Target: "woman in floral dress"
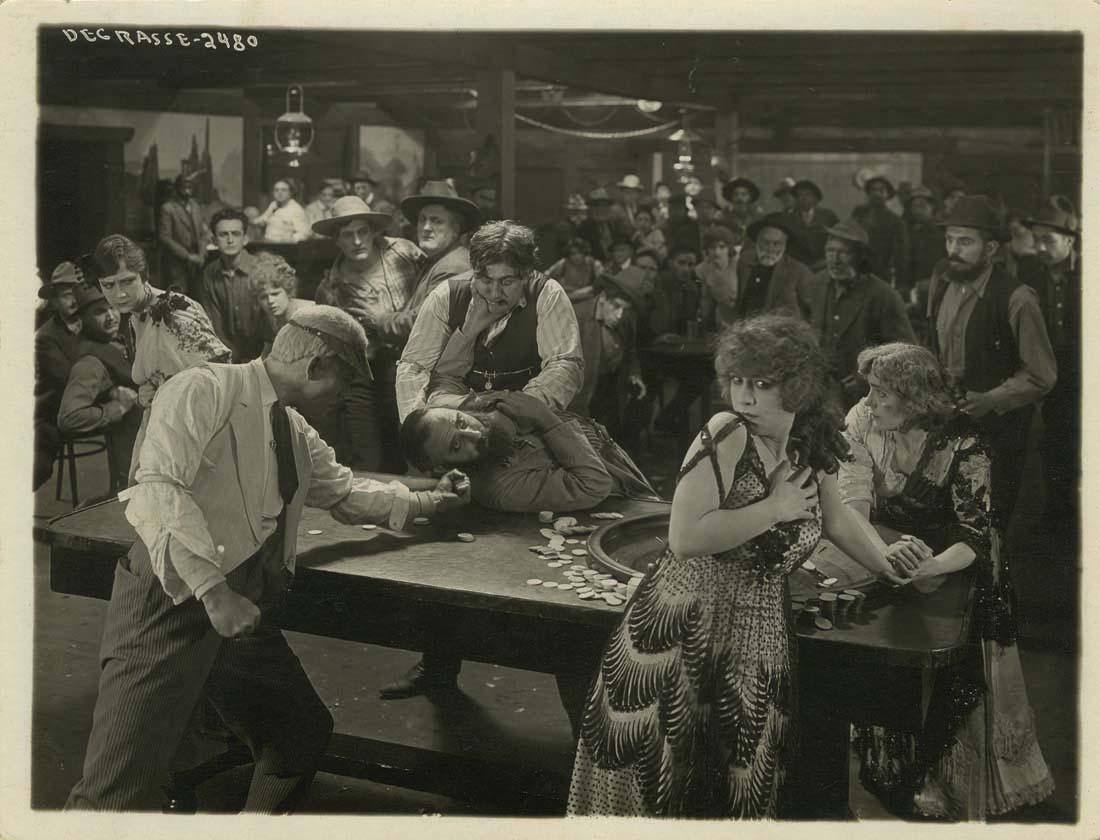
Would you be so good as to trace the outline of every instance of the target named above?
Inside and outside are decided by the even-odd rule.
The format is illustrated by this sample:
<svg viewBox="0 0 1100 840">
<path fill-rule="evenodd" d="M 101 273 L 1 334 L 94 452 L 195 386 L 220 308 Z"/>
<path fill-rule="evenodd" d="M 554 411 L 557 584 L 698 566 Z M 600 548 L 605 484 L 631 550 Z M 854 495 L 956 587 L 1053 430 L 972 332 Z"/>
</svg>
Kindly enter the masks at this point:
<svg viewBox="0 0 1100 840">
<path fill-rule="evenodd" d="M 858 370 L 870 386 L 870 394 L 848 412 L 846 434 L 854 460 L 840 465 L 840 496 L 858 513 L 872 539 L 892 557 L 906 551 L 921 564 L 912 584 L 921 590 L 939 585 L 943 575 L 974 566 L 978 594 L 973 621 L 975 656 L 936 681 L 923 733 L 917 736 L 876 726 L 856 729 L 862 783 L 902 814 L 977 820 L 1041 801 L 1053 791 L 1053 782 L 1038 743 L 1019 658 L 1009 576 L 993 520 L 990 499 L 991 448 L 971 419 L 956 412 L 935 357 L 926 348 L 897 342 L 866 350 L 858 357 Z M 901 532 L 901 538 L 887 547 L 870 522 Z"/>
<path fill-rule="evenodd" d="M 798 319 L 768 314 L 734 324 L 719 338 L 715 365 L 734 411 L 713 416 L 686 454 L 672 505 L 668 546 L 640 586 L 610 640 L 586 706 L 569 795 L 569 814 L 719 817 L 774 817 L 795 756 L 797 647 L 788 602 L 787 576 L 811 555 L 823 532 L 870 570 L 898 584 L 903 582 L 840 500 L 836 485 L 837 462 L 846 456 L 839 410 L 826 401 L 826 365 L 811 327 Z"/>
<path fill-rule="evenodd" d="M 101 274 L 99 283 L 110 304 L 126 317 L 121 331 L 132 365 L 132 378 L 139 387 L 139 403 L 145 411 L 131 462 L 130 480 L 131 484 L 138 467 L 138 458 L 148 419 L 148 410 L 157 388 L 173 375 L 187 368 L 208 362 L 230 362 L 231 352 L 218 338 L 204 309 L 197 302 L 178 292 L 163 292 L 151 286 L 148 280 L 148 269 L 144 253 L 138 245 L 123 235 L 114 234 L 106 237 L 97 245 L 94 256 Z"/>
</svg>

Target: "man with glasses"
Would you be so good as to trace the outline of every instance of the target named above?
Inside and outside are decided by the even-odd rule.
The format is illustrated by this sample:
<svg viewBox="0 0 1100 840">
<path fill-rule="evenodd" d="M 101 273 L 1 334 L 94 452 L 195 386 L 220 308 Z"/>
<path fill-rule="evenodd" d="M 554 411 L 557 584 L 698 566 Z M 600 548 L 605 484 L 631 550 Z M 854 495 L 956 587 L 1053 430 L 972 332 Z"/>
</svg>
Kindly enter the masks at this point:
<svg viewBox="0 0 1100 840">
<path fill-rule="evenodd" d="M 510 220 L 486 223 L 472 236 L 469 246 L 472 271 L 452 277 L 429 294 L 417 317 L 397 369 L 396 393 L 401 420 L 426 405 L 474 411 L 490 408 L 503 391 L 521 391 L 559 412 L 567 407 L 583 383 L 583 357 L 576 315 L 563 287 L 535 270 L 537 255 L 533 231 Z M 381 689 L 383 699 L 396 699 L 455 690 L 462 657 L 447 644 L 447 627 L 437 627 L 430 635 L 431 640 L 420 662 L 398 680 Z"/>
</svg>

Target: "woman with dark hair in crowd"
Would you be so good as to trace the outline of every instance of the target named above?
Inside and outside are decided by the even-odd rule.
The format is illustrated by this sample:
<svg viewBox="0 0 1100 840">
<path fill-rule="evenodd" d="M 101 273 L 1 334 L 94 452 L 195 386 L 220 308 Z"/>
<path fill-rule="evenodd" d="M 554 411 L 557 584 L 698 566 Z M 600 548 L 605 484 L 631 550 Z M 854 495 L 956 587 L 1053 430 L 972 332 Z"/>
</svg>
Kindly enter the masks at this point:
<svg viewBox="0 0 1100 840">
<path fill-rule="evenodd" d="M 597 293 L 596 282 L 603 270 L 601 263 L 591 256 L 592 250 L 587 240 L 575 236 L 569 241 L 566 252 L 566 256 L 556 262 L 548 268 L 546 274 L 560 283 L 565 290 L 569 299 L 575 303 L 592 297 Z"/>
<path fill-rule="evenodd" d="M 197 302 L 178 292 L 163 292 L 151 286 L 145 254 L 138 245 L 123 235 L 113 234 L 101 240 L 95 249 L 94 258 L 100 273 L 99 284 L 108 302 L 126 318 L 120 331 L 132 366 L 132 379 L 138 386 L 138 401 L 145 412 L 131 461 L 130 479 L 131 483 L 138 468 L 138 455 L 142 444 L 150 406 L 157 388 L 173 375 L 187 368 L 208 362 L 230 362 L 231 352 L 218 338 L 205 311 Z"/>
<path fill-rule="evenodd" d="M 607 648 L 587 702 L 569 796 L 569 813 L 701 817 L 775 817 L 795 755 L 796 644 L 787 596 L 786 577 L 811 555 L 823 533 L 872 572 L 899 585 L 904 582 L 864 533 L 853 513 L 842 504 L 835 480 L 839 462 L 847 457 L 839 410 L 828 400 L 826 364 L 812 327 L 788 316 L 766 315 L 733 324 L 719 339 L 715 365 L 734 411 L 713 416 L 688 450 L 672 504 L 667 548 L 639 586 Z"/>
<path fill-rule="evenodd" d="M 937 360 L 929 350 L 912 344 L 893 343 L 865 349 L 858 358 L 858 372 L 869 383 L 870 393 L 848 412 L 846 436 L 854 458 L 840 466 L 839 488 L 846 505 L 855 510 L 872 541 L 892 562 L 919 561 L 913 585 L 921 589 L 937 586 L 944 575 L 975 565 L 978 596 L 973 626 L 978 655 L 937 682 L 921 736 L 876 727 L 858 728 L 856 743 L 862 759 L 861 781 L 902 813 L 963 819 L 981 819 L 1043 800 L 1053 791 L 1053 782 L 1038 744 L 1016 644 L 1009 575 L 991 514 L 991 447 L 969 417 L 956 411 Z M 889 546 L 870 523 L 901 532 Z"/>
</svg>

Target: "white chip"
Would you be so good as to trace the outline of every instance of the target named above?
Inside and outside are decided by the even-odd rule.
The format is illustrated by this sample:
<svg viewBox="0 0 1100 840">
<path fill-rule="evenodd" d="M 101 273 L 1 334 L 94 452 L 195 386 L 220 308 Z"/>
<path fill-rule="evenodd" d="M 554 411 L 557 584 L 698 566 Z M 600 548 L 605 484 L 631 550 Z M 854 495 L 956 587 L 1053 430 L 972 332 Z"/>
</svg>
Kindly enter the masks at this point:
<svg viewBox="0 0 1100 840">
<path fill-rule="evenodd" d="M 539 531 L 540 535 L 549 540 L 555 537 L 559 536 L 555 530 L 548 528 L 544 528 Z"/>
<path fill-rule="evenodd" d="M 605 573 L 597 573 L 594 577 L 598 580 L 607 580 L 613 577 L 611 574 Z"/>
<path fill-rule="evenodd" d="M 574 545 L 581 543 L 579 542 L 581 541 L 575 538 L 569 538 L 565 540 L 566 545 L 567 544 Z"/>
<path fill-rule="evenodd" d="M 559 583 L 558 586 L 559 589 L 567 590 L 571 590 L 577 587 L 574 583 Z"/>
<path fill-rule="evenodd" d="M 824 586 L 831 586 L 837 583 L 838 579 L 834 577 L 830 577 L 825 579 L 820 583 Z"/>
<path fill-rule="evenodd" d="M 319 529 L 311 529 L 307 531 L 307 534 L 315 536 L 320 535 L 324 532 Z"/>
<path fill-rule="evenodd" d="M 541 523 L 548 524 L 553 522 L 555 515 L 552 511 L 545 510 L 538 513 L 538 518 Z"/>
<path fill-rule="evenodd" d="M 577 524 L 577 520 L 575 517 L 567 516 L 554 520 L 554 529 L 560 533 L 567 529 L 571 528 Z"/>
<path fill-rule="evenodd" d="M 604 580 L 597 580 L 596 583 L 599 588 L 610 591 L 614 589 L 616 585 L 614 581 Z"/>
<path fill-rule="evenodd" d="M 574 564 L 569 568 L 579 571 L 584 571 L 588 567 L 583 564 Z"/>
<path fill-rule="evenodd" d="M 579 549 L 573 549 L 571 552 L 572 555 L 577 556 L 586 556 L 588 553 L 586 549 L 581 548 Z"/>
<path fill-rule="evenodd" d="M 592 599 L 596 597 L 596 593 L 591 590 L 584 590 L 577 593 L 580 598 L 586 600 Z"/>
<path fill-rule="evenodd" d="M 618 606 L 623 604 L 623 599 L 611 593 L 604 593 L 602 596 L 603 600 L 609 605 L 614 606 Z"/>
<path fill-rule="evenodd" d="M 811 560 L 807 560 L 802 564 L 802 568 L 811 571 L 815 571 L 817 568 L 815 563 Z"/>
<path fill-rule="evenodd" d="M 552 561 L 546 564 L 548 567 L 558 569 L 556 568 L 560 568 L 565 564 L 560 561 Z"/>
<path fill-rule="evenodd" d="M 377 529 L 378 526 L 374 524 L 365 524 L 361 526 L 363 530 L 373 530 Z"/>
<path fill-rule="evenodd" d="M 542 580 L 537 578 L 531 578 L 526 581 L 527 585 L 542 585 Z"/>
<path fill-rule="evenodd" d="M 473 534 L 463 532 L 456 535 L 459 540 L 465 542 L 472 542 L 476 539 Z"/>
<path fill-rule="evenodd" d="M 584 578 L 589 579 L 598 579 L 599 573 L 592 569 L 586 569 L 581 573 Z"/>
<path fill-rule="evenodd" d="M 543 587 L 552 588 L 557 588 L 559 583 L 552 581 L 544 581 L 542 584 Z"/>
<path fill-rule="evenodd" d="M 424 525 L 429 523 L 429 518 L 425 516 L 416 516 L 413 521 L 415 525 Z"/>
</svg>

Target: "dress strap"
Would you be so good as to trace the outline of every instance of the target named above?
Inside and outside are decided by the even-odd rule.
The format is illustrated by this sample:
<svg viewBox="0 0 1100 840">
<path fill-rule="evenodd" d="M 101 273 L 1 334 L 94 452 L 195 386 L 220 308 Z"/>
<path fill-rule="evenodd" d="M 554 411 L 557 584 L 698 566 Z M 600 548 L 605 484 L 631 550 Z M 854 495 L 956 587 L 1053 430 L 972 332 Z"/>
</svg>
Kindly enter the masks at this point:
<svg viewBox="0 0 1100 840">
<path fill-rule="evenodd" d="M 677 483 L 701 461 L 706 458 L 710 459 L 715 476 L 720 501 L 725 499 L 725 490 L 720 465 L 717 454 L 717 445 L 735 429 L 744 422 L 738 417 L 723 426 L 717 433 L 712 436 L 706 423 L 699 432 L 701 448 L 680 471 L 677 477 Z"/>
</svg>

